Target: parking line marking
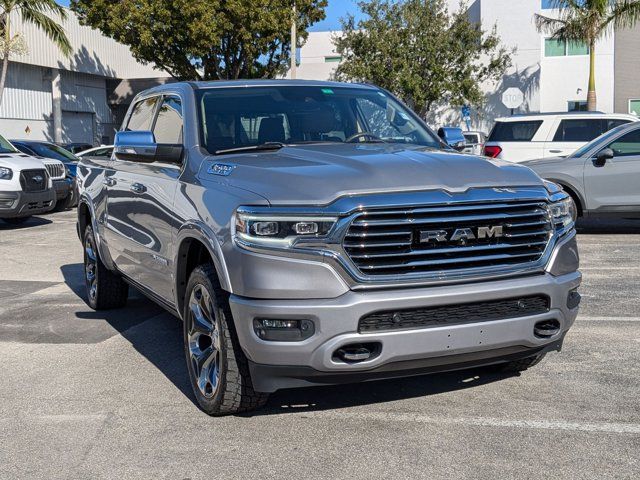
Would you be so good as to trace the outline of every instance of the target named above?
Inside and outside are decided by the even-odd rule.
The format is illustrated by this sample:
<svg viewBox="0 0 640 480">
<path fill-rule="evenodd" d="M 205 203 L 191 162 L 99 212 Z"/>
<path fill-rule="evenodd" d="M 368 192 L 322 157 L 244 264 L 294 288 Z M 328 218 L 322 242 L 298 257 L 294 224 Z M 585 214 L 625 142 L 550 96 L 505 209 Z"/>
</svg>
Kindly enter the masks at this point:
<svg viewBox="0 0 640 480">
<path fill-rule="evenodd" d="M 579 315 L 577 318 L 578 321 L 599 321 L 622 322 L 640 322 L 640 317 L 616 317 L 594 316 L 583 316 Z"/>
<path fill-rule="evenodd" d="M 437 424 L 507 428 L 518 428 L 586 432 L 595 432 L 640 435 L 640 424 L 633 423 L 629 424 L 604 422 L 600 423 L 590 423 L 559 421 L 537 420 L 515 420 L 491 418 L 438 417 L 434 417 L 420 414 L 384 412 L 357 412 L 335 411 L 300 412 L 307 417 L 329 418 L 338 420 L 343 419 L 422 423 L 429 424 Z"/>
</svg>

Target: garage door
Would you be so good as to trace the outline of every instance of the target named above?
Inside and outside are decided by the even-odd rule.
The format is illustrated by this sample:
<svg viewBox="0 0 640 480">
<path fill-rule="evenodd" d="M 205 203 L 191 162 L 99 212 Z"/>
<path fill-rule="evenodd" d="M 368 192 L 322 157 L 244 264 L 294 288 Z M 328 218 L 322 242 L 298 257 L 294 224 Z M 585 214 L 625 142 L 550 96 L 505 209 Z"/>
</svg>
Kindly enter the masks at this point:
<svg viewBox="0 0 640 480">
<path fill-rule="evenodd" d="M 94 114 L 85 112 L 76 112 L 62 111 L 62 134 L 64 142 L 81 142 L 90 144 L 94 144 L 95 139 L 94 124 Z"/>
</svg>

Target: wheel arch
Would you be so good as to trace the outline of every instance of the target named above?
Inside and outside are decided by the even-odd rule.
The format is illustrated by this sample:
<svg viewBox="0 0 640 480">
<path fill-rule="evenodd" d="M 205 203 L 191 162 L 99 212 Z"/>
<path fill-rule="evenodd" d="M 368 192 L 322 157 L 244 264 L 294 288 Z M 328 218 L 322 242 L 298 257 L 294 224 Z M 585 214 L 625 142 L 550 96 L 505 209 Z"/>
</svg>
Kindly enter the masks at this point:
<svg viewBox="0 0 640 480">
<path fill-rule="evenodd" d="M 232 294 L 231 284 L 218 239 L 204 226 L 196 224 L 187 224 L 178 233 L 176 241 L 177 248 L 174 262 L 175 270 L 175 302 L 178 312 L 182 316 L 184 304 L 184 297 L 189 276 L 195 267 L 202 263 L 211 262 L 214 268 L 222 289 Z"/>
</svg>

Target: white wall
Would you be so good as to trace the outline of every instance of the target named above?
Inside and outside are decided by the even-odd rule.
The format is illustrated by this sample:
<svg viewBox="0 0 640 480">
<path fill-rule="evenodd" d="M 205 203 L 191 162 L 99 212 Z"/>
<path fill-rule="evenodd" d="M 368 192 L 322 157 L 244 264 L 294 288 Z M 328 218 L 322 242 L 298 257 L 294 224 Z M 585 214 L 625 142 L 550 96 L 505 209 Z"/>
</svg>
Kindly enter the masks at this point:
<svg viewBox="0 0 640 480">
<path fill-rule="evenodd" d="M 332 41 L 332 37 L 338 32 L 326 31 L 324 32 L 310 32 L 307 40 L 300 50 L 300 63 L 297 68 L 296 79 L 323 80 L 327 80 L 331 78 L 339 63 L 325 62 L 325 57 L 338 56 Z M 288 72 L 285 78 L 290 78 L 290 72 Z"/>
</svg>

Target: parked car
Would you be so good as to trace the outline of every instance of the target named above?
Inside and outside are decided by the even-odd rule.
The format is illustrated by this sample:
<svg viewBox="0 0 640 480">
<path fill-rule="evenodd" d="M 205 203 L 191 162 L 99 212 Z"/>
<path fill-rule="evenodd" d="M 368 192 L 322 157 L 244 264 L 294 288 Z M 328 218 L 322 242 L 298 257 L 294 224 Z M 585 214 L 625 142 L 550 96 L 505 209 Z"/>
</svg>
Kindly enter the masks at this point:
<svg viewBox="0 0 640 480">
<path fill-rule="evenodd" d="M 93 148 L 93 145 L 88 143 L 77 142 L 75 143 L 67 143 L 59 144 L 59 146 L 74 154 L 77 154 L 86 150 Z"/>
<path fill-rule="evenodd" d="M 486 140 L 486 134 L 482 132 L 478 131 L 464 131 L 463 134 L 465 141 L 465 146 L 463 152 L 466 153 L 478 155 L 482 155 L 483 151 L 484 144 Z"/>
<path fill-rule="evenodd" d="M 462 151 L 465 147 L 465 137 L 463 136 L 462 129 L 457 127 L 440 127 L 437 132 L 439 137 L 449 146 L 454 149 L 458 151 Z"/>
<path fill-rule="evenodd" d="M 48 212 L 55 207 L 56 195 L 50 175 L 42 161 L 20 152 L 0 135 L 0 218 L 6 222 L 15 224 L 24 222 L 31 216 Z"/>
<path fill-rule="evenodd" d="M 638 121 L 638 116 L 623 114 L 607 114 L 599 112 L 572 112 L 568 113 L 555 113 L 516 115 L 510 117 L 497 119 L 484 147 L 484 154 L 489 157 L 503 159 L 514 162 L 521 162 L 526 160 L 549 157 L 566 156 L 607 131 L 617 126 L 631 122 Z"/>
<path fill-rule="evenodd" d="M 81 158 L 90 157 L 98 159 L 110 159 L 112 155 L 113 151 L 113 145 L 105 145 L 89 149 L 77 154 L 78 157 Z"/>
<path fill-rule="evenodd" d="M 600 215 L 612 215 L 628 217 L 640 217 L 640 122 L 633 122 L 613 129 L 589 143 L 565 158 L 555 157 L 529 161 L 522 163 L 533 169 L 542 177 L 555 182 L 563 187 L 573 198 L 581 215 L 589 216 Z"/>
<path fill-rule="evenodd" d="M 41 158 L 46 164 L 52 161 L 61 162 L 64 170 L 62 175 L 54 176 L 54 184 L 57 194 L 57 199 L 56 210 L 63 210 L 77 205 L 78 196 L 76 182 L 76 171 L 77 163 L 79 159 L 69 151 L 55 144 L 46 141 L 24 140 L 11 140 L 14 146 L 19 150 L 30 155 Z"/>
<path fill-rule="evenodd" d="M 174 83 L 149 89 L 135 97 L 115 141 L 114 161 L 84 157 L 79 164 L 78 232 L 82 241 L 87 298 L 92 309 L 124 307 L 132 284 L 182 320 L 187 371 L 198 405 L 210 415 L 232 414 L 261 406 L 269 392 L 285 388 L 359 381 L 488 365 L 512 371 L 522 371 L 538 363 L 547 352 L 558 350 L 577 315 L 580 281 L 572 199 L 555 184 L 541 180 L 530 168 L 451 151 L 412 111 L 387 92 L 370 85 L 278 80 Z"/>
</svg>

